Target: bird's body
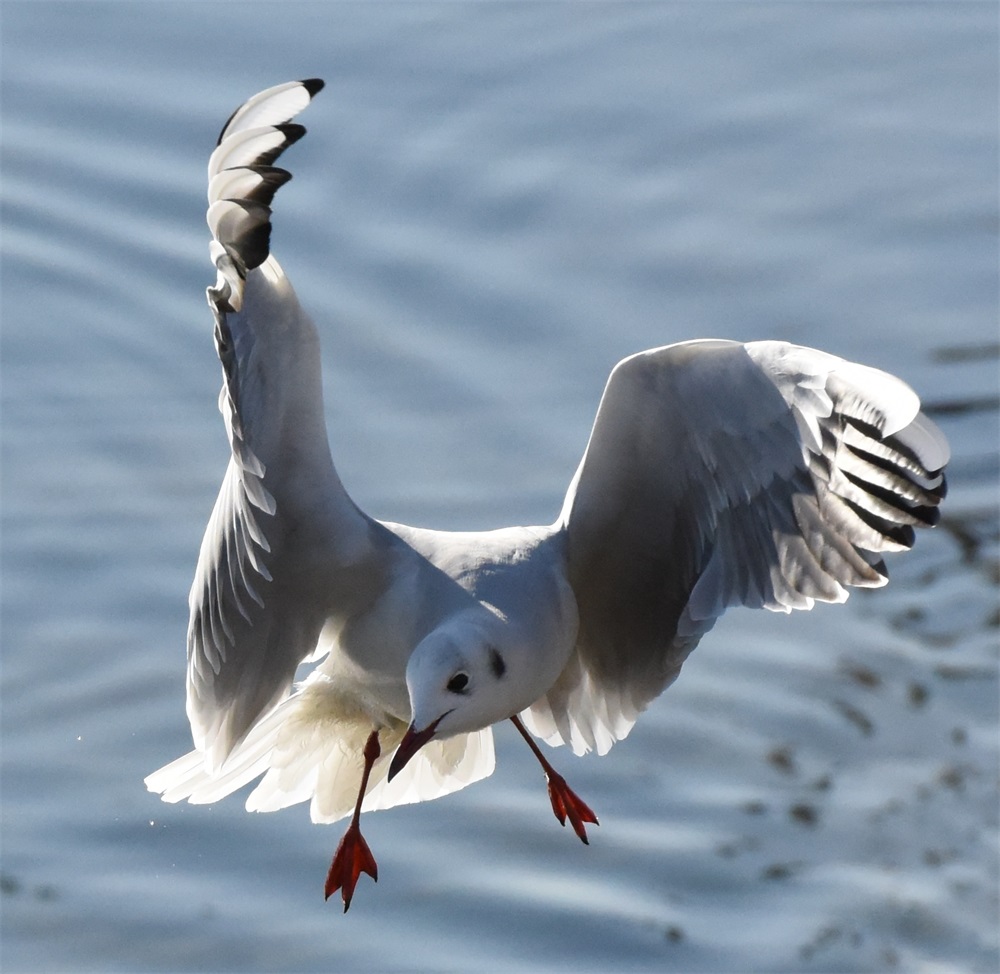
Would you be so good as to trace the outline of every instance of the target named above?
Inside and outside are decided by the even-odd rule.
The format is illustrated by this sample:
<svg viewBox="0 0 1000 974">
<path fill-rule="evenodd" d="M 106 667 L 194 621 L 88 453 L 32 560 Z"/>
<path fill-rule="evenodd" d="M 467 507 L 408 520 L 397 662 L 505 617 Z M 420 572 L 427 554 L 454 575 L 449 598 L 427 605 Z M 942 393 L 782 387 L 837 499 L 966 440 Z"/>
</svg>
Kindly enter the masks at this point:
<svg viewBox="0 0 1000 974">
<path fill-rule="evenodd" d="M 224 380 L 220 404 L 233 454 L 202 545 L 190 601 L 187 707 L 196 749 L 149 776 L 146 784 L 168 801 L 213 802 L 263 774 L 246 807 L 264 812 L 307 800 L 318 823 L 355 815 L 332 869 L 326 891 L 342 887 L 347 905 L 360 871 L 376 871 L 357 824 L 360 811 L 438 797 L 488 775 L 495 766 L 490 725 L 511 718 L 544 765 L 554 809 L 586 841 L 584 823 L 597 820 L 541 755 L 528 732 L 575 750 L 605 752 L 628 732 L 640 712 L 676 678 L 686 657 L 727 607 L 739 604 L 785 612 L 846 599 L 848 586 L 880 586 L 888 580 L 880 553 L 910 547 L 914 528 L 935 523 L 948 445 L 901 380 L 825 353 L 780 342 L 693 341 L 640 352 L 618 363 L 609 378 L 586 452 L 552 525 L 477 532 L 444 532 L 375 521 L 353 504 L 336 471 L 327 440 L 317 333 L 269 248 L 270 202 L 289 174 L 271 164 L 304 130 L 290 123 L 323 83 L 293 82 L 257 94 L 230 118 L 209 163 L 209 221 L 218 280 L 208 293 Z M 297 668 L 311 660 L 317 665 L 293 691 Z"/>
</svg>

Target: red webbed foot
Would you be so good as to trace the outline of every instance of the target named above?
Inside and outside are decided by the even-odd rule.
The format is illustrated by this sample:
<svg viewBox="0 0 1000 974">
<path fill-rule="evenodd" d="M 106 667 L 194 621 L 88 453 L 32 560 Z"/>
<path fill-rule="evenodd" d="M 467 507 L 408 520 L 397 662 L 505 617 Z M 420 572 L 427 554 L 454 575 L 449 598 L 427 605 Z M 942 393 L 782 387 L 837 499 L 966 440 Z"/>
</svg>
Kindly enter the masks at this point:
<svg viewBox="0 0 1000 974">
<path fill-rule="evenodd" d="M 357 824 L 353 822 L 343 836 L 335 854 L 326 880 L 324 892 L 326 900 L 340 888 L 346 914 L 349 908 L 357 882 L 362 872 L 368 873 L 377 883 L 377 864 Z"/>
<path fill-rule="evenodd" d="M 564 827 L 568 818 L 575 832 L 584 844 L 589 844 L 585 823 L 599 824 L 597 817 L 587 804 L 570 788 L 563 777 L 550 769 L 547 773 L 548 793 L 555 816 Z"/>
<path fill-rule="evenodd" d="M 361 810 L 371 771 L 381 752 L 377 728 L 369 735 L 363 751 L 364 763 L 358 796 L 352 820 L 336 851 L 326 880 L 324 892 L 327 900 L 337 889 L 341 890 L 345 914 L 349 908 L 357 882 L 362 872 L 368 873 L 377 883 L 377 864 L 360 830 Z"/>
<path fill-rule="evenodd" d="M 575 832 L 584 844 L 589 844 L 585 824 L 589 823 L 599 825 L 596 815 L 590 808 L 568 785 L 563 777 L 554 770 L 524 726 L 519 717 L 515 715 L 510 719 L 530 748 L 541 765 L 547 781 L 549 797 L 554 813 L 562 826 L 568 818 Z"/>
</svg>

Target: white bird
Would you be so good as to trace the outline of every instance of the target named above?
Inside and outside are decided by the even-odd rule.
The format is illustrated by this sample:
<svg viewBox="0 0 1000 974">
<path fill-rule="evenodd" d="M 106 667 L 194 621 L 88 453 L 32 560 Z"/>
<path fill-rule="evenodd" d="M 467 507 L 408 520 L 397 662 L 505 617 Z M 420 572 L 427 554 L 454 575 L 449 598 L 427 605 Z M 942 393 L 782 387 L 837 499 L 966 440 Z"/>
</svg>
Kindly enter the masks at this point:
<svg viewBox="0 0 1000 974">
<path fill-rule="evenodd" d="M 324 85 L 312 79 L 275 86 L 251 98 L 230 117 L 209 160 L 210 251 L 219 276 L 208 294 L 224 377 L 220 401 L 232 454 L 202 545 L 189 601 L 187 709 L 196 748 L 145 779 L 167 801 L 214 802 L 263 774 L 245 807 L 266 812 L 309 799 L 315 823 L 354 816 L 330 867 L 325 896 L 340 888 L 346 911 L 362 870 L 377 878 L 376 864 L 359 828 L 360 812 L 439 797 L 493 773 L 492 724 L 510 718 L 543 765 L 554 813 L 586 842 L 585 824 L 598 820 L 552 768 L 531 737 L 601 754 L 627 735 L 641 711 L 677 677 L 684 660 L 729 605 L 786 611 L 846 600 L 849 586 L 878 587 L 888 581 L 881 553 L 910 547 L 915 528 L 936 523 L 949 447 L 907 384 L 886 373 L 786 342 L 691 341 L 640 352 L 617 363 L 604 391 L 588 446 L 553 525 L 458 534 L 380 522 L 363 513 L 346 493 L 331 459 L 324 418 L 318 334 L 269 248 L 271 199 L 291 174 L 271 164 L 305 129 L 290 122 Z M 296 669 L 304 662 L 319 663 L 293 690 Z"/>
</svg>

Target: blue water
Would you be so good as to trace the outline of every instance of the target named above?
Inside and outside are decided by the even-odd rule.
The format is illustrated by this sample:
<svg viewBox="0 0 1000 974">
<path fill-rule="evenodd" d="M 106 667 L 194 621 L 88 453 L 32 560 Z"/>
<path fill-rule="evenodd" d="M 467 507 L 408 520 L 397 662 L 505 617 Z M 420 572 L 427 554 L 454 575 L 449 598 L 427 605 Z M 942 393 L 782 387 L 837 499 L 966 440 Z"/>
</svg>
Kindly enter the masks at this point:
<svg viewBox="0 0 1000 974">
<path fill-rule="evenodd" d="M 996 4 L 4 3 L 2 7 L 2 965 L 3 971 L 993 971 L 997 969 L 997 13 Z M 285 157 L 296 178 L 278 197 L 273 247 L 321 329 L 331 437 L 340 473 L 357 501 L 374 516 L 449 528 L 551 521 L 582 450 L 605 376 L 629 352 L 689 337 L 780 338 L 818 346 L 898 373 L 920 392 L 955 447 L 945 523 L 893 564 L 890 588 L 803 615 L 733 612 L 703 643 L 676 684 L 605 759 L 551 756 L 602 819 L 588 848 L 556 826 L 533 758 L 501 728 L 495 776 L 451 798 L 368 816 L 365 832 L 380 862 L 380 884 L 363 883 L 346 918 L 320 891 L 341 828 L 311 826 L 305 808 L 251 817 L 237 796 L 212 807 L 167 806 L 143 789 L 142 776 L 190 747 L 182 703 L 187 589 L 228 450 L 215 402 L 219 381 L 203 287 L 213 279 L 203 215 L 206 160 L 222 122 L 244 97 L 279 80 L 320 75 L 329 85 L 302 119 L 311 133 Z"/>
</svg>

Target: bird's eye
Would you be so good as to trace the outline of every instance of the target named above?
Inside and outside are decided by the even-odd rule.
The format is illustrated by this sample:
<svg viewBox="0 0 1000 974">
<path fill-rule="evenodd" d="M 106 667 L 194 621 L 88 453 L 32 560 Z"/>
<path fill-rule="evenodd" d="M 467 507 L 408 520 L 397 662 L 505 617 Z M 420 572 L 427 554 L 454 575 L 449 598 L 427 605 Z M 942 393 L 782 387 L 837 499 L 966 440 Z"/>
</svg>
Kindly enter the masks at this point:
<svg viewBox="0 0 1000 974">
<path fill-rule="evenodd" d="M 465 672 L 460 672 L 451 677 L 447 684 L 447 691 L 454 693 L 464 693 L 469 683 L 469 677 Z"/>
</svg>

